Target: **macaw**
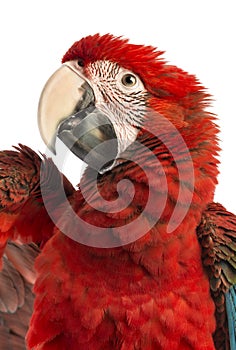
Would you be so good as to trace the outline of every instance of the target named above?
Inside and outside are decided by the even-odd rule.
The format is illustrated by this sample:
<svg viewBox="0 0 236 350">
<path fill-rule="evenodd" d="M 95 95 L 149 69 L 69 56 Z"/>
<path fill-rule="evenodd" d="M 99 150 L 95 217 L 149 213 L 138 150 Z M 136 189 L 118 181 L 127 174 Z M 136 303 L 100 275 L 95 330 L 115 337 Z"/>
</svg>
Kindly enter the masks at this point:
<svg viewBox="0 0 236 350">
<path fill-rule="evenodd" d="M 177 67 L 167 64 L 162 57 L 163 53 L 151 46 L 135 45 L 120 37 L 95 34 L 75 42 L 62 58 L 62 65 L 47 82 L 40 97 L 38 118 L 41 135 L 48 148 L 63 158 L 58 149 L 58 139 L 72 152 L 87 164 L 78 188 L 74 188 L 51 159 L 21 144 L 14 149 L 0 152 L 0 252 L 2 258 L 0 280 L 0 342 L 2 350 L 17 349 L 52 350 L 56 349 L 87 350 L 133 350 L 170 349 L 174 350 L 201 349 L 235 349 L 236 309 L 236 217 L 220 204 L 213 202 L 218 172 L 218 128 L 213 114 L 208 111 L 210 96 L 196 78 Z"/>
</svg>

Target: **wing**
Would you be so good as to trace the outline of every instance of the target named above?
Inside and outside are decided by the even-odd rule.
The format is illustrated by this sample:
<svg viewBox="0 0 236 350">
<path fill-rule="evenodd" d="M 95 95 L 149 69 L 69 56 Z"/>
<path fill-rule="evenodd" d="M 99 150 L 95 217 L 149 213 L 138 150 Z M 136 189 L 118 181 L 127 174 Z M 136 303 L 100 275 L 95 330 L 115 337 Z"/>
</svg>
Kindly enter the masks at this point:
<svg viewBox="0 0 236 350">
<path fill-rule="evenodd" d="M 0 152 L 0 350 L 25 350 L 25 337 L 33 309 L 33 303 L 34 297 L 32 289 L 35 280 L 34 261 L 40 251 L 38 247 L 42 247 L 47 240 L 53 235 L 54 223 L 47 211 L 52 210 L 55 220 L 60 211 L 60 206 L 66 198 L 73 194 L 74 188 L 69 182 L 58 170 L 52 161 L 43 156 L 41 157 L 28 147 L 21 145 L 14 150 Z"/>
<path fill-rule="evenodd" d="M 202 248 L 202 256 L 203 264 L 206 269 L 209 278 L 212 297 L 214 299 L 216 307 L 216 315 L 217 327 L 214 336 L 215 345 L 217 350 L 236 349 L 235 344 L 236 340 L 235 336 L 236 322 L 236 216 L 228 211 L 221 205 L 217 203 L 211 203 L 203 213 L 201 223 L 197 230 L 198 237 Z"/>
<path fill-rule="evenodd" d="M 1 350 L 22 350 L 26 349 L 25 344 L 25 336 L 28 329 L 29 321 L 32 316 L 34 296 L 32 289 L 35 280 L 34 261 L 40 252 L 38 247 L 34 244 L 26 244 L 8 243 L 3 258 L 3 267 L 0 273 L 0 346 Z"/>
<path fill-rule="evenodd" d="M 50 158 L 41 157 L 28 147 L 20 145 L 13 150 L 0 152 L 0 258 L 3 253 L 6 244 L 9 239 L 19 239 L 24 242 L 44 243 L 52 236 L 54 225 L 48 212 L 49 207 L 55 212 L 62 202 L 75 191 L 70 183 L 58 170 Z M 45 203 L 47 203 L 47 209 L 45 208 Z"/>
</svg>

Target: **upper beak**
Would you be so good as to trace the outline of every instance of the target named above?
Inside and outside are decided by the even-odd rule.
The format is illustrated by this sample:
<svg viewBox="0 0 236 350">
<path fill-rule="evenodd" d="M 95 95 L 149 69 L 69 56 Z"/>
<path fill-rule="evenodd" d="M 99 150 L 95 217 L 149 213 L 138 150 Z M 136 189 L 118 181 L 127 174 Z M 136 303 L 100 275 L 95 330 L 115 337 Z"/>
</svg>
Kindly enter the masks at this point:
<svg viewBox="0 0 236 350">
<path fill-rule="evenodd" d="M 81 159 L 101 173 L 111 169 L 115 164 L 118 152 L 118 148 L 117 137 L 109 117 L 104 114 L 95 107 L 95 98 L 92 88 L 83 75 L 77 72 L 69 65 L 65 64 L 60 68 L 50 77 L 43 90 L 40 98 L 38 112 L 38 120 L 40 132 L 43 139 L 47 146 L 56 154 L 55 147 L 56 137 L 59 137 L 67 147 Z"/>
<path fill-rule="evenodd" d="M 69 66 L 63 65 L 49 78 L 41 94 L 38 110 L 38 121 L 40 133 L 42 138 L 51 151 L 55 152 L 55 141 L 57 128 L 62 120 L 73 114 L 78 104 L 83 98 L 86 91 L 85 89 L 86 81 L 72 70 Z"/>
</svg>

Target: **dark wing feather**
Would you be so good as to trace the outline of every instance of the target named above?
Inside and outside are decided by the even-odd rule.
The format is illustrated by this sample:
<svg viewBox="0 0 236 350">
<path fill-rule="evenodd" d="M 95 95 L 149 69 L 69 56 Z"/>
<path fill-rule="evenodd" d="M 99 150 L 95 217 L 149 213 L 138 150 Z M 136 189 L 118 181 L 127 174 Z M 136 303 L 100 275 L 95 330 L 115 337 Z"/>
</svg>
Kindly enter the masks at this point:
<svg viewBox="0 0 236 350">
<path fill-rule="evenodd" d="M 3 267 L 0 273 L 0 350 L 21 350 L 26 349 L 25 344 L 25 337 L 29 324 L 33 309 L 34 295 L 32 291 L 33 284 L 35 280 L 34 261 L 39 253 L 39 248 L 34 244 L 20 244 L 9 242 L 7 245 L 3 259 Z"/>
<path fill-rule="evenodd" d="M 234 326 L 230 323 L 236 318 L 236 312 L 235 305 L 232 301 L 232 296 L 235 292 L 236 278 L 236 216 L 228 211 L 221 205 L 217 203 L 211 203 L 203 213 L 201 223 L 197 230 L 198 237 L 202 248 L 202 256 L 203 264 L 206 269 L 209 278 L 212 297 L 214 300 L 216 307 L 216 314 L 217 328 L 214 335 L 214 339 L 217 350 L 225 350 L 230 349 L 230 342 L 232 345 L 235 341 L 235 333 L 229 333 L 229 329 Z M 226 299 L 228 307 L 226 311 Z M 232 338 L 229 341 L 229 336 Z"/>
<path fill-rule="evenodd" d="M 3 252 L 7 241 L 19 238 L 25 242 L 32 242 L 44 244 L 53 234 L 54 223 L 52 222 L 51 217 L 48 213 L 53 214 L 53 219 L 57 220 L 57 208 L 65 201 L 65 197 L 70 197 L 74 191 L 73 187 L 64 175 L 60 173 L 53 161 L 45 156 L 40 156 L 27 146 L 20 145 L 14 149 L 16 150 L 0 151 L 0 256 Z"/>
</svg>

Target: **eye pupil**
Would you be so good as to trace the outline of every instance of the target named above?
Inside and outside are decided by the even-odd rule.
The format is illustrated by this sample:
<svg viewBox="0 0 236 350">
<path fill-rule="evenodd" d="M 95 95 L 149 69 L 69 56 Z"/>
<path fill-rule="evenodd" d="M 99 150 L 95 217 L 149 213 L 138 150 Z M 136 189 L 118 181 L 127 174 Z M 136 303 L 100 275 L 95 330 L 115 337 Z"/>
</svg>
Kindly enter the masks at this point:
<svg viewBox="0 0 236 350">
<path fill-rule="evenodd" d="M 135 85 L 137 80 L 136 81 L 136 77 L 134 75 L 130 74 L 125 74 L 122 79 L 122 83 L 124 86 L 131 87 Z"/>
<path fill-rule="evenodd" d="M 79 58 L 77 62 L 78 66 L 83 67 L 84 67 L 85 63 L 84 65 L 84 60 L 80 58 Z"/>
</svg>

